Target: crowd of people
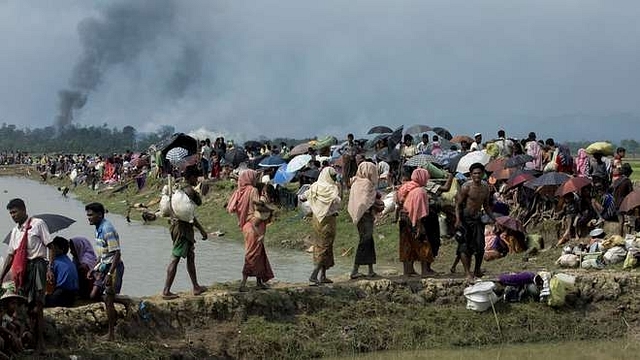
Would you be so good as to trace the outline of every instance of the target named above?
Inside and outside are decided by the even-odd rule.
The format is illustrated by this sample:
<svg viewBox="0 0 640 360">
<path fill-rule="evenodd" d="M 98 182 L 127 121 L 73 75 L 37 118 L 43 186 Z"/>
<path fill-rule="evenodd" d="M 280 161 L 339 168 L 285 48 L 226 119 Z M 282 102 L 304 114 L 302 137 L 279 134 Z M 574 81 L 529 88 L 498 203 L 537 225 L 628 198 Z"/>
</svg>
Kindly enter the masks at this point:
<svg viewBox="0 0 640 360">
<path fill-rule="evenodd" d="M 375 278 L 376 248 L 373 234 L 378 220 L 392 209 L 393 219 L 398 225 L 398 256 L 405 276 L 429 276 L 434 273 L 432 265 L 438 256 L 442 236 L 449 235 L 457 240 L 457 257 L 451 268 L 454 273 L 460 260 L 469 283 L 482 276 L 482 263 L 527 250 L 525 226 L 548 215 L 564 222 L 559 244 L 581 237 L 609 220 L 619 222 L 621 234 L 634 211 L 621 212 L 619 208 L 625 196 L 633 190 L 630 165 L 624 162 L 625 149 L 619 147 L 610 159 L 606 150 L 580 149 L 574 157 L 566 146 L 555 144 L 554 139 L 538 140 L 533 132 L 521 141 L 507 137 L 501 129 L 494 140 L 484 141 L 482 134 L 446 139 L 439 135 L 422 134 L 420 142 L 415 143 L 410 133 L 395 139 L 392 133 L 377 137 L 368 144 L 348 134 L 345 142 L 321 149 L 307 148 L 310 161 L 287 181 L 299 181 L 300 189 L 295 202 L 308 205 L 314 234 L 313 262 L 308 285 L 317 286 L 333 282 L 326 272 L 335 265 L 333 243 L 337 235 L 336 222 L 344 206 L 359 235 L 350 279 Z M 268 224 L 283 199 L 273 194 L 290 189 L 275 181 L 275 167 L 260 167 L 257 160 L 276 155 L 286 160 L 291 158 L 287 144 L 263 144 L 248 150 L 245 161 L 237 165 L 226 158 L 227 151 L 242 149 L 219 137 L 212 145 L 208 138 L 200 141 L 195 157 L 187 166 L 167 170 L 166 162 L 157 160 L 159 152 L 115 154 L 109 157 L 77 155 L 50 157 L 44 154 L 36 163 L 41 173 L 69 177 L 75 186 L 84 184 L 93 188 L 145 178 L 157 164 L 156 174 L 173 174 L 182 180 L 175 185 L 185 196 L 187 214 L 175 206 L 169 210 L 172 257 L 167 267 L 162 297 L 167 300 L 178 298 L 171 290 L 180 259 L 185 257 L 194 295 L 199 295 L 208 290 L 198 282 L 195 261 L 195 229 L 206 239 L 208 235 L 196 217 L 195 210 L 203 201 L 197 186 L 199 181 L 231 178 L 237 181 L 237 187 L 226 203 L 228 212 L 235 215 L 244 238 L 246 252 L 239 291 L 248 291 L 247 279 L 254 276 L 257 289 L 265 289 L 274 275 L 264 244 Z M 16 302 L 28 304 L 32 337 L 10 331 L 11 321 L 3 322 L 4 346 L 10 353 L 24 346 L 42 347 L 42 308 L 48 306 L 72 306 L 77 298 L 105 301 L 109 320 L 108 338 L 114 338 L 115 314 L 114 301 L 122 286 L 124 267 L 118 232 L 106 218 L 104 206 L 97 202 L 85 207 L 88 222 L 96 227 L 94 244 L 82 236 L 69 239 L 51 236 L 43 220 L 28 216 L 24 201 L 13 198 L 6 207 L 16 225 L 12 231 L 7 258 L 0 274 L 0 280 L 11 277 L 16 293 L 7 292 L 2 311 L 17 318 Z M 565 181 L 584 177 L 582 185 L 558 194 Z M 463 168 L 457 165 L 473 153 L 487 156 Z M 535 183 L 549 174 L 564 174 L 562 181 Z M 385 201 L 386 193 L 393 194 L 391 203 Z M 413 161 L 422 156 L 429 160 L 421 163 Z M 413 266 L 417 261 L 421 265 L 418 273 Z"/>
</svg>

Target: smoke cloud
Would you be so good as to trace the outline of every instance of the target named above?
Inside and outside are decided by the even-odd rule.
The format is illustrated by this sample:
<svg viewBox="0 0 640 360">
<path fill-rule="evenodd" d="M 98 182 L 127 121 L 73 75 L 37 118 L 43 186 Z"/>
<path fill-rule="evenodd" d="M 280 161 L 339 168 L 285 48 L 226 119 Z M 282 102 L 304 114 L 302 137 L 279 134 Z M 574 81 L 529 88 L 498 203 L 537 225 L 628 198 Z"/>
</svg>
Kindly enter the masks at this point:
<svg viewBox="0 0 640 360">
<path fill-rule="evenodd" d="M 56 118 L 56 125 L 62 127 L 72 123 L 74 111 L 82 108 L 86 103 L 89 96 L 102 82 L 105 73 L 115 66 L 120 64 L 130 66 L 145 50 L 152 49 L 160 39 L 171 34 L 175 11 L 175 2 L 171 0 L 144 0 L 138 1 L 115 2 L 109 5 L 96 17 L 89 17 L 79 23 L 78 30 L 82 47 L 82 54 L 75 66 L 70 81 L 70 89 L 59 90 L 59 113 Z M 175 81 L 170 86 L 179 88 L 181 93 L 192 79 L 188 73 L 176 73 Z M 189 66 L 198 66 L 198 61 L 190 61 Z M 184 57 L 195 56 L 191 53 L 186 52 Z"/>
</svg>

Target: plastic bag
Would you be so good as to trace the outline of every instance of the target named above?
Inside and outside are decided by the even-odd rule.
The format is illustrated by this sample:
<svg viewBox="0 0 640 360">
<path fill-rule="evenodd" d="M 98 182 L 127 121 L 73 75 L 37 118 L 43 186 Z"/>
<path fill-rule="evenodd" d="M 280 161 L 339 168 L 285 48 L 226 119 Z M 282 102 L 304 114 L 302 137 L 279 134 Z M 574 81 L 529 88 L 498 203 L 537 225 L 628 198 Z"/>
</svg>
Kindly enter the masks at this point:
<svg viewBox="0 0 640 360">
<path fill-rule="evenodd" d="M 548 305 L 554 307 L 559 307 L 564 305 L 566 296 L 568 293 L 573 291 L 575 287 L 575 277 L 570 275 L 562 274 L 556 274 L 551 278 L 550 283 L 550 289 L 551 293 L 548 299 Z"/>
<path fill-rule="evenodd" d="M 161 198 L 159 204 L 159 211 L 161 216 L 164 217 L 170 217 L 172 212 L 171 207 L 170 200 L 170 196 L 169 189 L 168 185 L 165 185 L 162 190 L 161 195 L 162 193 Z"/>
<path fill-rule="evenodd" d="M 577 267 L 580 263 L 579 257 L 577 255 L 573 254 L 564 254 L 560 256 L 556 262 L 559 266 L 566 268 L 573 268 Z"/>
<path fill-rule="evenodd" d="M 615 246 L 606 251 L 603 257 L 606 264 L 616 264 L 624 261 L 627 255 L 627 252 L 625 248 L 620 246 Z"/>
<path fill-rule="evenodd" d="M 636 259 L 635 253 L 638 251 L 631 250 L 627 252 L 627 254 L 625 260 L 624 259 L 623 269 L 631 269 L 636 267 L 638 262 L 637 257 Z"/>
<path fill-rule="evenodd" d="M 174 214 L 179 220 L 187 222 L 193 222 L 195 215 L 195 210 L 197 206 L 188 196 L 182 189 L 175 189 L 171 197 L 171 205 Z"/>
</svg>

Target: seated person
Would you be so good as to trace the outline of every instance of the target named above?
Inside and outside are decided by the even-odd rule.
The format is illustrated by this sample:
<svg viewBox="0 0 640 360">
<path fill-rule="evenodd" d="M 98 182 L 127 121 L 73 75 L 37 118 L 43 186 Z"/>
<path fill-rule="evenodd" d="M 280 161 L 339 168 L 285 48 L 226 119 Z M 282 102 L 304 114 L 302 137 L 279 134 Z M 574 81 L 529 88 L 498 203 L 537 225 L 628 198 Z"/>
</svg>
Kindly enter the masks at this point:
<svg viewBox="0 0 640 360">
<path fill-rule="evenodd" d="M 90 241 L 83 237 L 72 237 L 69 243 L 71 255 L 79 276 L 79 296 L 83 299 L 88 299 L 93 286 L 93 281 L 89 280 L 87 276 L 97 263 L 97 258 L 92 245 Z"/>
<path fill-rule="evenodd" d="M 78 273 L 76 267 L 67 255 L 69 251 L 69 241 L 61 236 L 56 236 L 48 246 L 53 249 L 55 257 L 53 263 L 49 265 L 53 272 L 55 277 L 55 286 L 53 292 L 45 296 L 45 307 L 60 307 L 58 306 L 68 307 L 72 306 L 74 302 L 79 289 L 79 284 Z"/>
</svg>

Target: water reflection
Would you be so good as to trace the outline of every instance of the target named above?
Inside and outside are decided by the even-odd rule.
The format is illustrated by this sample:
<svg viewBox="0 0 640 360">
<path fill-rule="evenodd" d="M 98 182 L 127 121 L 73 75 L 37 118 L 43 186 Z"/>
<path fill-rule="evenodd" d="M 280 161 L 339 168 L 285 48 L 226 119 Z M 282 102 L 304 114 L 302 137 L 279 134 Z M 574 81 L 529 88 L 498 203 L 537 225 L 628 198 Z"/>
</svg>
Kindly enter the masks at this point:
<svg viewBox="0 0 640 360">
<path fill-rule="evenodd" d="M 122 293 L 137 296 L 157 294 L 161 291 L 164 281 L 166 267 L 169 261 L 172 246 L 168 229 L 161 226 L 144 225 L 140 222 L 127 223 L 124 217 L 114 214 L 106 214 L 120 234 L 124 262 L 126 267 Z M 63 198 L 55 188 L 25 178 L 9 177 L 0 177 L 0 205 L 3 209 L 11 198 L 19 197 L 25 200 L 29 215 L 44 213 L 56 213 L 71 217 L 77 221 L 71 227 L 56 234 L 66 237 L 81 236 L 93 239 L 94 228 L 88 224 L 82 203 L 72 198 Z M 199 282 L 206 285 L 216 282 L 240 280 L 244 256 L 244 250 L 241 242 L 233 241 L 227 238 L 215 238 L 205 241 L 196 241 L 196 260 Z M 289 282 L 306 282 L 312 267 L 312 260 L 310 255 L 297 251 L 267 249 L 268 254 L 277 280 Z M 174 292 L 191 290 L 184 259 L 180 264 L 173 288 Z M 0 214 L 0 235 L 3 239 L 14 224 L 6 211 L 4 215 Z M 341 259 L 337 259 L 336 268 L 330 271 L 335 274 L 347 273 L 349 264 Z M 2 254 L 6 255 L 7 247 L 4 243 L 0 249 Z"/>
<path fill-rule="evenodd" d="M 639 358 L 640 344 L 636 341 L 616 340 L 608 341 L 582 341 L 576 342 L 523 344 L 488 347 L 439 350 L 406 351 L 398 352 L 383 352 L 341 357 L 335 359 L 382 360 L 410 360 L 427 359 L 450 360 L 465 360 L 469 359 L 480 360 L 505 360 L 509 359 L 528 360 L 551 359 L 574 360 L 634 360 Z"/>
</svg>

